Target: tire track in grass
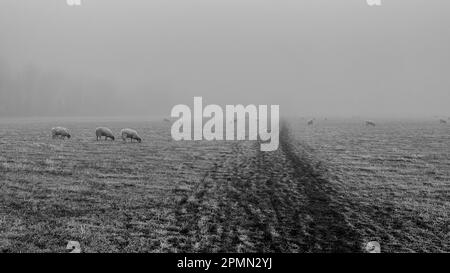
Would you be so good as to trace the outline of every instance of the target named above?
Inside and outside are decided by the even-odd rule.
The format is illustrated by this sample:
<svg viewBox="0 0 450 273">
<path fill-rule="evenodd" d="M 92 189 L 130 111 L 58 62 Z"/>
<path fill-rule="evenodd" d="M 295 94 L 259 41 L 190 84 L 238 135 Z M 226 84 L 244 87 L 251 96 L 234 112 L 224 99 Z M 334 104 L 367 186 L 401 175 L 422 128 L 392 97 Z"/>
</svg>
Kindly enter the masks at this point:
<svg viewBox="0 0 450 273">
<path fill-rule="evenodd" d="M 227 147 L 231 150 L 220 155 L 191 191 L 180 193 L 183 195 L 180 201 L 174 204 L 175 224 L 180 230 L 179 239 L 171 243 L 173 250 L 187 252 L 361 252 L 361 238 L 349 225 L 341 211 L 344 201 L 337 198 L 331 184 L 320 176 L 306 157 L 296 154 L 295 144 L 289 136 L 289 129 L 283 124 L 280 137 L 280 149 L 268 153 L 259 151 L 259 143 L 236 142 Z"/>
<path fill-rule="evenodd" d="M 267 194 L 269 195 L 270 205 L 276 217 L 276 222 L 273 224 L 281 247 L 281 250 L 285 252 L 299 252 L 302 242 L 301 237 L 298 236 L 302 229 L 301 222 L 299 219 L 300 212 L 300 208 L 299 204 L 303 203 L 303 198 L 302 193 L 297 190 L 295 186 L 295 182 L 290 175 L 291 171 L 291 167 L 289 163 L 282 152 L 270 154 L 259 152 L 259 163 L 258 170 L 263 173 L 263 177 L 267 177 L 265 183 Z"/>
<path fill-rule="evenodd" d="M 252 244 L 256 241 L 263 241 L 257 236 L 255 231 L 263 229 L 266 225 L 254 211 L 254 207 L 259 210 L 259 199 L 249 189 L 254 182 L 257 172 L 254 166 L 256 157 L 246 154 L 241 147 L 242 143 L 236 142 L 231 145 L 229 153 L 225 154 L 214 163 L 212 168 L 205 173 L 203 177 L 191 192 L 187 193 L 177 205 L 175 209 L 176 224 L 181 227 L 181 232 L 186 243 L 181 246 L 181 251 L 199 251 L 203 252 L 210 251 L 216 252 L 229 251 L 235 252 L 254 247 L 245 244 Z M 252 175 L 252 179 L 244 179 Z M 250 174 L 243 171 L 250 170 Z"/>
<path fill-rule="evenodd" d="M 308 160 L 302 157 L 295 152 L 295 145 L 292 140 L 287 125 L 283 123 L 280 134 L 280 144 L 283 152 L 294 167 L 294 172 L 299 190 L 305 193 L 308 203 L 303 206 L 304 213 L 303 216 L 308 220 L 307 231 L 305 240 L 306 244 L 303 250 L 309 252 L 361 252 L 362 237 L 350 227 L 346 220 L 344 215 L 338 211 L 346 204 L 341 204 L 335 201 L 336 193 L 329 183 L 313 168 Z"/>
<path fill-rule="evenodd" d="M 201 250 L 199 245 L 204 239 L 202 236 L 202 220 L 208 213 L 204 209 L 209 210 L 204 204 L 205 195 L 209 192 L 212 186 L 210 181 L 212 176 L 217 173 L 219 169 L 223 167 L 231 158 L 223 155 L 222 157 L 213 162 L 211 169 L 205 172 L 199 182 L 195 185 L 191 191 L 181 193 L 182 195 L 179 201 L 174 204 L 175 220 L 175 226 L 179 227 L 179 240 L 172 242 L 172 249 L 183 252 L 197 252 Z M 178 196 L 181 194 L 174 188 L 173 193 Z"/>
<path fill-rule="evenodd" d="M 177 225 L 182 226 L 183 234 L 187 243 L 180 247 L 182 251 L 245 252 L 299 252 L 301 241 L 297 235 L 301 227 L 299 217 L 299 203 L 303 201 L 299 196 L 293 180 L 287 174 L 288 163 L 281 152 L 269 154 L 259 151 L 259 143 L 237 142 L 232 145 L 230 153 L 220 160 L 214 163 L 214 167 L 206 173 L 194 190 L 184 197 L 176 209 Z"/>
<path fill-rule="evenodd" d="M 275 202 L 275 195 L 276 191 L 275 184 L 276 178 L 272 177 L 277 173 L 272 173 L 270 165 L 266 165 L 270 162 L 259 149 L 259 145 L 257 142 L 252 150 L 257 152 L 246 161 L 233 165 L 233 178 L 229 184 L 234 194 L 226 193 L 239 207 L 244 214 L 240 222 L 235 221 L 235 225 L 244 224 L 249 231 L 243 230 L 247 233 L 245 238 L 247 242 L 251 247 L 243 248 L 244 251 L 260 251 L 279 252 L 288 251 L 287 242 L 283 232 L 278 229 L 283 225 L 280 214 L 279 208 L 283 202 Z M 246 153 L 241 151 L 240 154 Z"/>
</svg>

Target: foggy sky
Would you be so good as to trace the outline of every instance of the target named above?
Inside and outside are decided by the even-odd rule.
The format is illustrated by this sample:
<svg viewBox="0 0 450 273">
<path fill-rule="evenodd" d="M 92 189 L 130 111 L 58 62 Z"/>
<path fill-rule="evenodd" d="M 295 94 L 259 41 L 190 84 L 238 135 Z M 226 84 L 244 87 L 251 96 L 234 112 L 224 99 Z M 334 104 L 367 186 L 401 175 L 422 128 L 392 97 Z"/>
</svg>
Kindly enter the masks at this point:
<svg viewBox="0 0 450 273">
<path fill-rule="evenodd" d="M 334 116 L 417 116 L 450 115 L 450 3 L 446 0 L 382 0 L 382 7 L 369 7 L 364 0 L 95 0 L 82 0 L 82 7 L 69 7 L 64 0 L 0 0 L 0 115 L 109 115 L 148 114 L 169 115 L 172 107 L 181 103 L 192 105 L 193 96 L 203 96 L 205 103 L 224 104 L 280 104 L 281 115 Z"/>
</svg>

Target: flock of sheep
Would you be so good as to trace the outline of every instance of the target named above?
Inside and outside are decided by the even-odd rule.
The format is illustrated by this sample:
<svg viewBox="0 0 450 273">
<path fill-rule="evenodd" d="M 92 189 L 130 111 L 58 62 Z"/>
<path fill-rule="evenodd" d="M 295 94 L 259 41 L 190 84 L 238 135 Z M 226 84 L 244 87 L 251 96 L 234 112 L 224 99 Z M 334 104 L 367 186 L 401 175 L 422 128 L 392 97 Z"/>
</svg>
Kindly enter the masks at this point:
<svg viewBox="0 0 450 273">
<path fill-rule="evenodd" d="M 368 120 L 366 122 L 365 120 L 365 125 L 367 126 L 371 126 L 375 127 L 376 125 L 376 123 L 372 121 Z M 314 125 L 315 118 L 314 118 L 310 120 L 308 120 L 307 125 L 310 126 Z M 326 117 L 325 120 L 327 120 Z"/>
<path fill-rule="evenodd" d="M 142 139 L 138 134 L 136 130 L 130 129 L 123 129 L 120 131 L 120 135 L 123 141 L 127 141 L 127 139 L 130 139 L 132 143 L 134 139 L 135 140 L 140 143 Z M 115 137 L 113 133 L 109 128 L 103 127 L 99 127 L 97 128 L 96 129 L 96 135 L 97 141 L 102 139 L 102 137 L 105 137 L 105 141 L 106 140 L 110 139 L 114 141 Z M 61 127 L 55 127 L 51 129 L 52 137 L 53 138 L 61 138 L 65 139 L 66 138 L 70 139 L 72 137 L 71 136 L 67 128 Z"/>
<path fill-rule="evenodd" d="M 132 143 L 134 139 L 135 140 L 140 143 L 142 139 L 138 134 L 136 130 L 130 129 L 121 129 L 120 133 L 122 140 L 125 141 L 128 139 L 130 139 Z M 110 139 L 114 141 L 115 139 L 113 132 L 109 128 L 103 127 L 97 127 L 96 130 L 96 135 L 97 141 L 103 137 L 105 137 L 105 140 Z M 67 137 L 70 140 L 71 136 L 67 128 L 61 127 L 55 127 L 51 129 L 52 134 L 52 138 L 56 138 L 58 137 L 63 139 Z M 364 122 L 366 126 L 371 126 L 375 127 L 376 123 L 369 120 Z M 307 122 L 307 126 L 312 126 L 315 120 L 314 118 Z M 440 119 L 440 124 L 447 124 L 447 120 Z M 169 119 L 166 118 L 163 120 L 169 122 Z"/>
<path fill-rule="evenodd" d="M 372 121 L 368 120 L 366 122 L 365 120 L 365 125 L 368 126 L 376 127 L 376 123 Z M 307 125 L 310 126 L 314 125 L 315 119 L 313 119 L 315 118 L 311 119 L 307 121 Z M 440 121 L 439 119 L 440 124 L 447 124 L 447 120 L 441 118 Z M 325 120 L 327 120 L 326 117 Z M 450 118 L 449 119 L 450 121 Z"/>
</svg>

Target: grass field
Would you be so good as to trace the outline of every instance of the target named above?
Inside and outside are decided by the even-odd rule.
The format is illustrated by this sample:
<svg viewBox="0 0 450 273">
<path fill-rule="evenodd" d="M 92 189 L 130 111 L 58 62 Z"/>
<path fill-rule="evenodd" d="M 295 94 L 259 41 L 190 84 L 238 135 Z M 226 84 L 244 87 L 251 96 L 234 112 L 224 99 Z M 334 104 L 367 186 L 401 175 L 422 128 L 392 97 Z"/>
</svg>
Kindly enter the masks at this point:
<svg viewBox="0 0 450 273">
<path fill-rule="evenodd" d="M 159 120 L 145 121 L 106 120 L 101 122 L 66 120 L 57 124 L 53 121 L 6 120 L 0 122 L 0 252 L 64 252 L 68 240 L 80 241 L 83 252 L 362 252 L 366 241 L 378 240 L 384 252 L 449 252 L 450 170 L 450 127 L 429 122 L 387 122 L 373 128 L 350 121 L 325 121 L 308 128 L 303 120 L 290 120 L 283 124 L 280 135 L 280 148 L 274 152 L 260 152 L 258 143 L 249 141 L 213 142 L 204 141 L 176 142 L 170 138 L 170 124 Z M 116 133 L 124 127 L 136 128 L 144 139 L 142 143 L 124 143 L 120 141 L 95 141 L 95 126 L 108 126 Z M 69 140 L 51 139 L 50 128 L 56 125 L 69 127 L 73 137 Z"/>
<path fill-rule="evenodd" d="M 384 251 L 401 252 L 410 252 L 414 251 L 429 252 L 450 251 L 450 127 L 434 121 L 424 121 L 404 120 L 397 121 L 381 120 L 376 127 L 364 127 L 361 122 L 348 120 L 320 121 L 318 125 L 311 128 L 304 126 L 296 126 L 293 131 L 296 139 L 308 144 L 299 146 L 301 154 L 311 154 L 317 162 L 315 169 L 320 171 L 333 186 L 343 200 L 347 200 L 348 204 L 341 206 L 344 215 L 352 228 L 356 230 L 363 238 L 376 240 L 384 245 Z"/>
</svg>

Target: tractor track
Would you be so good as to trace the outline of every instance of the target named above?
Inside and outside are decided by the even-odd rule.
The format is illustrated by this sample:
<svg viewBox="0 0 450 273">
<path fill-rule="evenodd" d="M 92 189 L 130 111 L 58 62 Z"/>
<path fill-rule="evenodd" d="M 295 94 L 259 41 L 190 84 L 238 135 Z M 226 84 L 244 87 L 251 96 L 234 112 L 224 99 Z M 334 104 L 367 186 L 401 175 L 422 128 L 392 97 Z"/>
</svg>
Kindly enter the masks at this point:
<svg viewBox="0 0 450 273">
<path fill-rule="evenodd" d="M 340 212 L 341 200 L 335 198 L 336 193 L 328 181 L 322 178 L 307 160 L 296 152 L 295 145 L 300 145 L 291 140 L 288 126 L 283 124 L 280 135 L 280 147 L 277 151 L 268 153 L 259 151 L 259 143 L 245 142 L 236 142 L 232 144 L 230 153 L 215 161 L 212 168 L 205 173 L 203 177 L 191 192 L 186 193 L 180 202 L 174 204 L 176 225 L 180 227 L 183 238 L 176 241 L 184 244 L 172 246 L 182 251 L 195 252 L 361 252 L 361 237 L 351 229 L 345 218 Z"/>
</svg>

